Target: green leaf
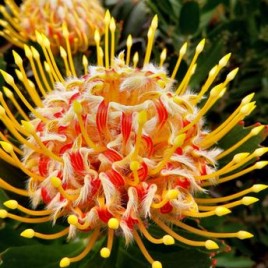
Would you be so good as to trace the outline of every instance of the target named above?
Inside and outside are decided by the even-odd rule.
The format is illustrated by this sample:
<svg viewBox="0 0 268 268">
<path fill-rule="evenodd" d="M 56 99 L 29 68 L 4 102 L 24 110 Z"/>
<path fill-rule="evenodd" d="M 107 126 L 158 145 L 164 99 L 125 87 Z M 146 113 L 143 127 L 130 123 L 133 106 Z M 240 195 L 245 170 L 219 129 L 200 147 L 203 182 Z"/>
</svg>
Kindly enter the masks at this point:
<svg viewBox="0 0 268 268">
<path fill-rule="evenodd" d="M 180 31 L 181 29 L 182 34 L 187 35 L 192 35 L 198 30 L 200 18 L 200 11 L 198 3 L 194 1 L 189 1 L 184 4 L 181 10 L 179 21 Z"/>
<path fill-rule="evenodd" d="M 234 256 L 231 254 L 225 254 L 221 256 L 216 256 L 217 263 L 216 267 L 229 268 L 251 268 L 256 263 L 249 258 L 245 257 L 242 257 Z"/>
</svg>

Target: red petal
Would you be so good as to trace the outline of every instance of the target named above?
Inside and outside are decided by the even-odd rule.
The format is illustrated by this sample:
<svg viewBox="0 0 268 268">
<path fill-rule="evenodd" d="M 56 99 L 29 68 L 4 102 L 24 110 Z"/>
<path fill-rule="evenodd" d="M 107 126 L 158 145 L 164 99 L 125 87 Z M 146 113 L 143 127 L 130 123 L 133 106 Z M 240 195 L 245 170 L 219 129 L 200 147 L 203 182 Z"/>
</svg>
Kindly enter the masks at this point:
<svg viewBox="0 0 268 268">
<path fill-rule="evenodd" d="M 110 170 L 106 172 L 106 174 L 109 178 L 113 185 L 116 187 L 124 186 L 125 182 L 123 177 L 116 171 L 112 169 L 110 169 Z"/>
<path fill-rule="evenodd" d="M 159 128 L 160 128 L 164 125 L 167 120 L 168 116 L 168 113 L 165 107 L 161 101 L 160 98 L 158 102 L 157 100 L 155 103 L 156 110 L 157 108 L 159 123 Z"/>
<path fill-rule="evenodd" d="M 113 217 L 113 215 L 109 212 L 107 208 L 98 208 L 97 210 L 99 218 L 105 223 L 106 223 L 110 220 L 109 219 Z"/>
<path fill-rule="evenodd" d="M 42 199 L 45 204 L 48 204 L 51 200 L 51 198 L 46 188 L 44 187 L 41 188 L 41 193 Z"/>
<path fill-rule="evenodd" d="M 41 176 L 46 177 L 48 173 L 48 163 L 50 159 L 47 156 L 41 155 L 39 159 L 39 166 L 38 164 L 39 173 Z"/>
<path fill-rule="evenodd" d="M 108 160 L 113 163 L 114 162 L 122 160 L 122 156 L 120 154 L 113 150 L 109 149 L 107 150 L 103 153 Z"/>
<path fill-rule="evenodd" d="M 121 120 L 121 129 L 124 143 L 126 143 L 130 135 L 132 126 L 132 114 L 130 114 L 122 113 Z"/>
<path fill-rule="evenodd" d="M 84 171 L 84 164 L 82 156 L 80 152 L 78 151 L 74 152 L 72 152 L 68 155 L 70 155 L 71 164 L 75 172 L 79 173 L 83 173 Z"/>
<path fill-rule="evenodd" d="M 97 128 L 99 132 L 99 133 L 103 133 L 106 128 L 108 113 L 108 111 L 109 105 L 106 105 L 105 101 L 103 100 L 100 104 L 97 111 L 96 120 Z"/>
<path fill-rule="evenodd" d="M 160 208 L 160 212 L 163 214 L 166 214 L 171 212 L 173 208 L 173 206 L 169 203 L 171 202 L 167 202 L 164 206 Z"/>
</svg>

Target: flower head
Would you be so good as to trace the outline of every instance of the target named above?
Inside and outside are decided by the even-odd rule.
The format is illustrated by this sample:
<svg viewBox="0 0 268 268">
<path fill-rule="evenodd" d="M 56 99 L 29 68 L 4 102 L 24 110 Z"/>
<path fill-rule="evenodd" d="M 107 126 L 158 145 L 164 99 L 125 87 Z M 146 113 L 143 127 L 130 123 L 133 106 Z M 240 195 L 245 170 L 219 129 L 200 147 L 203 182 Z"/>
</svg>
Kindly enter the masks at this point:
<svg viewBox="0 0 268 268">
<path fill-rule="evenodd" d="M 16 188 L 0 179 L 0 187 L 30 198 L 34 209 L 24 208 L 14 200 L 10 200 L 5 203 L 6 207 L 23 211 L 32 217 L 22 217 L 5 210 L 0 210 L 0 217 L 7 217 L 28 223 L 38 223 L 48 221 L 56 222 L 61 217 L 67 218 L 69 226 L 56 234 L 43 234 L 28 228 L 20 234 L 27 238 L 55 239 L 67 235 L 71 238 L 81 231 L 89 233 L 88 244 L 80 254 L 74 257 L 64 257 L 60 262 L 60 267 L 65 267 L 84 258 L 90 251 L 101 236 L 107 235 L 107 245 L 99 251 L 103 258 L 109 257 L 115 237 L 120 236 L 125 239 L 126 244 L 134 240 L 153 268 L 162 268 L 161 262 L 154 260 L 147 251 L 140 236 L 141 234 L 152 243 L 170 245 L 177 241 L 196 247 L 204 247 L 212 251 L 219 247 L 212 239 L 234 237 L 241 239 L 252 237 L 250 233 L 243 231 L 231 233 L 215 233 L 192 227 L 183 221 L 184 217 L 197 218 L 224 215 L 231 212 L 230 209 L 238 205 L 250 205 L 259 199 L 245 195 L 251 192 L 258 192 L 265 189 L 266 185 L 254 185 L 250 188 L 229 196 L 214 198 L 200 198 L 199 193 L 209 194 L 205 187 L 234 179 L 252 170 L 261 168 L 268 163 L 262 160 L 243 169 L 241 168 L 267 152 L 267 148 L 258 148 L 253 153 L 245 152 L 234 154 L 237 148 L 262 131 L 265 126 L 257 125 L 239 142 L 231 145 L 225 152 L 217 147 L 217 142 L 250 113 L 254 110 L 253 94 L 246 96 L 238 107 L 222 124 L 212 131 L 204 129 L 204 117 L 208 111 L 225 93 L 227 84 L 236 76 L 237 68 L 230 72 L 223 83 L 215 85 L 210 89 L 216 76 L 227 63 L 230 55 L 224 56 L 210 72 L 199 93 L 195 94 L 188 89 L 188 83 L 195 70 L 197 58 L 204 48 L 205 39 L 198 44 L 186 75 L 180 83 L 174 81 L 181 60 L 187 49 L 187 43 L 182 46 L 174 72 L 169 76 L 163 66 L 165 60 L 166 50 L 161 55 L 159 66 L 149 63 L 157 24 L 157 17 L 154 17 L 148 33 L 148 43 L 142 67 L 138 68 L 138 52 L 134 53 L 133 62 L 130 62 L 132 39 L 128 37 L 126 57 L 122 51 L 116 59 L 114 55 L 114 39 L 116 24 L 107 11 L 105 18 L 104 52 L 96 35 L 97 66 L 88 66 L 87 58 L 83 57 L 84 75 L 77 75 L 72 59 L 72 55 L 61 48 L 61 56 L 65 65 L 65 74 L 59 69 L 52 54 L 48 38 L 38 32 L 37 39 L 44 53 L 45 63 L 41 63 L 39 54 L 33 47 L 25 46 L 25 53 L 32 67 L 37 86 L 27 78 L 20 56 L 14 51 L 15 61 L 18 67 L 17 74 L 31 98 L 31 102 L 26 99 L 12 77 L 6 72 L 0 71 L 10 88 L 4 87 L 5 96 L 14 104 L 22 119 L 20 123 L 13 115 L 1 93 L 0 117 L 10 134 L 6 135 L 2 134 L 0 157 L 25 172 L 29 177 L 27 190 Z M 169 225 L 173 225 L 207 238 L 197 241 L 186 238 L 176 233 Z M 153 224 L 159 226 L 166 234 L 162 237 L 153 237 L 147 227 Z M 233 155 L 232 160 L 218 169 L 218 161 L 227 155 Z M 27 115 L 15 100 L 14 92 L 29 110 L 31 114 Z M 45 205 L 43 210 L 35 209 L 40 204 Z M 17 147 L 14 138 L 24 146 Z M 198 105 L 201 99 L 205 101 Z"/>
<path fill-rule="evenodd" d="M 7 7 L 1 6 L 0 11 L 5 19 L 0 21 L 1 26 L 4 28 L 0 34 L 12 43 L 21 47 L 29 41 L 36 41 L 36 31 L 45 34 L 49 40 L 51 47 L 53 51 L 58 51 L 59 46 L 66 47 L 66 28 L 69 33 L 67 42 L 73 53 L 86 50 L 88 46 L 94 44 L 94 32 L 97 30 L 99 34 L 102 34 L 104 30 L 104 11 L 98 0 L 84 1 L 86 0 L 51 0 L 47 1 L 43 0 L 24 0 L 19 8 L 14 1 L 8 0 L 6 1 Z"/>
</svg>

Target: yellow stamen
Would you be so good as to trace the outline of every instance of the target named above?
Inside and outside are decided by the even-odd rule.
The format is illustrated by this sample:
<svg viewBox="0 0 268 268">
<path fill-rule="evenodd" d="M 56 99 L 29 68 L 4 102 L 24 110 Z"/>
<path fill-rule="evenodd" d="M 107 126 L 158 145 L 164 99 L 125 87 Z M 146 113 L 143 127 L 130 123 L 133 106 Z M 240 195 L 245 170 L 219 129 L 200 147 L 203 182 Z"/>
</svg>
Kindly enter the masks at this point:
<svg viewBox="0 0 268 268">
<path fill-rule="evenodd" d="M 226 182 L 241 176 L 252 171 L 256 169 L 261 169 L 267 165 L 268 165 L 268 161 L 258 161 L 253 165 L 241 171 L 236 173 L 229 176 L 228 176 L 221 178 L 218 180 L 217 181 L 218 184 Z M 209 186 L 213 184 L 214 183 L 208 182 L 206 182 L 201 185 L 203 186 Z"/>
<path fill-rule="evenodd" d="M 118 229 L 120 225 L 120 223 L 118 219 L 114 218 L 110 218 L 108 222 L 108 227 L 114 230 Z"/>
<path fill-rule="evenodd" d="M 175 138 L 174 143 L 171 148 L 167 149 L 162 160 L 158 163 L 156 167 L 149 172 L 151 173 L 149 174 L 154 175 L 160 172 L 162 169 L 170 159 L 171 157 L 178 147 L 182 146 L 186 137 L 186 134 L 180 134 Z"/>
<path fill-rule="evenodd" d="M 131 161 L 130 165 L 130 169 L 132 172 L 134 176 L 134 181 L 128 181 L 128 182 L 131 186 L 135 186 L 139 184 L 140 180 L 139 179 L 138 172 L 137 172 L 140 167 L 140 163 L 137 161 Z"/>
<path fill-rule="evenodd" d="M 114 65 L 115 49 L 115 36 L 116 24 L 114 18 L 112 17 L 110 21 L 110 25 L 109 25 L 111 33 L 111 57 L 110 55 L 111 67 L 115 66 Z"/>
<path fill-rule="evenodd" d="M 76 77 L 77 76 L 76 71 L 74 65 L 73 58 L 70 45 L 69 36 L 70 38 L 68 28 L 65 22 L 63 22 L 62 29 L 62 33 L 65 40 L 65 42 L 69 63 L 72 75 Z"/>
<path fill-rule="evenodd" d="M 205 39 L 204 39 L 200 41 L 196 48 L 194 56 L 186 73 L 182 81 L 176 91 L 175 94 L 179 95 L 184 93 L 188 85 L 189 80 L 192 75 L 194 66 L 195 66 L 196 61 L 199 55 L 203 50 L 205 43 Z"/>
<path fill-rule="evenodd" d="M 229 154 L 234 151 L 247 141 L 254 136 L 257 136 L 264 128 L 264 126 L 262 125 L 260 126 L 254 127 L 247 135 L 226 150 L 224 151 L 216 157 L 216 160 L 218 160 Z"/>
<path fill-rule="evenodd" d="M 134 56 L 133 57 L 133 68 L 135 69 L 137 66 L 139 60 L 139 56 L 138 52 L 135 52 Z"/>
<path fill-rule="evenodd" d="M 104 22 L 105 24 L 105 45 L 104 43 L 105 49 L 105 66 L 107 70 L 109 67 L 109 26 L 111 18 L 111 16 L 109 10 L 107 10 L 105 14 Z"/>
<path fill-rule="evenodd" d="M 28 197 L 29 195 L 28 191 L 24 190 L 25 189 L 20 189 L 13 186 L 12 186 L 6 182 L 2 179 L 0 177 L 0 188 L 4 189 L 8 191 L 10 191 L 19 195 Z"/>
<path fill-rule="evenodd" d="M 187 50 L 187 43 L 184 43 L 180 50 L 178 59 L 172 73 L 171 78 L 171 79 L 175 79 L 175 77 L 178 71 L 181 61 Z"/>
<path fill-rule="evenodd" d="M 86 56 L 84 54 L 82 58 L 82 62 L 84 69 L 84 75 L 88 74 L 88 60 Z"/>
<path fill-rule="evenodd" d="M 45 146 L 38 135 L 36 134 L 34 126 L 30 123 L 32 122 L 21 120 L 23 121 L 21 121 L 24 128 L 28 133 L 32 135 L 39 146 L 40 146 L 43 153 L 44 154 L 57 161 L 61 163 L 63 163 L 63 159 L 55 154 Z"/>
<path fill-rule="evenodd" d="M 107 247 L 102 248 L 100 252 L 101 257 L 106 258 L 108 258 L 110 255 L 112 249 L 114 234 L 114 230 L 112 229 L 108 229 L 108 236 L 107 243 Z"/>
<path fill-rule="evenodd" d="M 44 216 L 49 215 L 53 212 L 50 210 L 42 210 L 36 211 L 38 210 L 32 210 L 24 207 L 19 204 L 18 203 L 16 200 L 9 200 L 3 203 L 7 208 L 12 209 L 17 209 L 29 215 L 34 216 Z"/>
<path fill-rule="evenodd" d="M 167 55 L 167 50 L 168 49 L 164 48 L 161 53 L 160 56 L 160 60 L 159 67 L 162 67 L 166 59 Z"/>
<path fill-rule="evenodd" d="M 66 267 L 70 265 L 70 263 L 75 262 L 77 262 L 81 260 L 88 254 L 95 244 L 96 241 L 99 235 L 100 229 L 101 228 L 96 228 L 98 229 L 95 229 L 91 236 L 90 235 L 89 241 L 87 245 L 83 251 L 77 256 L 76 257 L 68 258 L 67 257 L 63 258 L 60 262 L 60 267 Z"/>
<path fill-rule="evenodd" d="M 43 97 L 46 96 L 46 91 L 43 86 L 43 83 L 41 82 L 39 73 L 37 71 L 33 58 L 33 54 L 30 48 L 26 45 L 24 45 L 24 49 L 26 57 L 29 59 L 32 71 L 33 71 L 34 77 L 37 83 L 39 89 Z"/>
<path fill-rule="evenodd" d="M 133 236 L 139 248 L 146 259 L 149 263 L 153 264 L 154 262 L 153 258 L 150 255 L 144 245 L 136 230 L 134 229 L 132 230 Z"/>
<path fill-rule="evenodd" d="M 20 90 L 16 85 L 14 80 L 13 77 L 4 71 L 2 70 L 0 70 L 0 71 L 3 76 L 5 80 L 9 85 L 13 87 L 13 88 L 16 92 L 19 97 L 24 104 L 36 117 L 41 119 L 41 120 L 45 122 L 46 120 L 46 118 L 45 118 L 36 111 L 26 99 L 23 94 L 22 94 Z"/>
<path fill-rule="evenodd" d="M 160 208 L 164 206 L 165 204 L 171 200 L 176 199 L 178 198 L 179 192 L 177 189 L 171 189 L 166 192 L 165 196 L 162 201 L 158 202 L 160 203 L 154 203 L 154 201 L 151 205 L 152 208 Z"/>
<path fill-rule="evenodd" d="M 54 176 L 50 178 L 50 181 L 53 186 L 58 189 L 58 190 L 63 197 L 70 201 L 75 201 L 79 196 L 79 194 L 75 193 L 69 194 L 63 189 L 62 185 L 62 181 L 57 177 Z"/>
<path fill-rule="evenodd" d="M 10 154 L 13 159 L 18 167 L 26 174 L 29 176 L 34 178 L 38 180 L 42 180 L 45 179 L 41 176 L 37 175 L 37 174 L 30 171 L 24 166 L 18 158 L 13 149 L 13 147 L 10 143 L 2 141 L 0 141 L 0 144 L 5 151 Z"/>
<path fill-rule="evenodd" d="M 66 228 L 56 233 L 52 234 L 45 234 L 37 232 L 36 232 L 32 229 L 27 229 L 20 233 L 22 234 L 19 234 L 23 237 L 31 239 L 31 238 L 35 237 L 46 240 L 52 240 L 57 239 L 64 236 L 68 234 L 69 230 L 69 227 Z"/>
<path fill-rule="evenodd" d="M 126 61 L 126 65 L 129 65 L 130 61 L 130 57 L 132 44 L 133 43 L 132 38 L 132 36 L 130 35 L 128 35 L 127 42 L 126 41 L 127 48 Z"/>
<path fill-rule="evenodd" d="M 63 58 L 65 68 L 66 70 L 66 75 L 67 77 L 72 75 L 69 65 L 67 57 L 67 53 L 65 49 L 64 48 L 60 46 L 60 53 L 62 60 Z"/>
<path fill-rule="evenodd" d="M 207 237 L 220 238 L 234 238 L 245 239 L 253 237 L 254 236 L 250 233 L 245 231 L 241 231 L 234 233 L 222 233 L 210 232 L 203 230 L 198 229 L 188 225 L 180 221 L 174 220 L 173 218 L 169 217 L 168 216 L 169 221 L 170 221 L 175 225 L 188 231 L 195 234 Z"/>
<path fill-rule="evenodd" d="M 50 216 L 45 217 L 33 218 L 29 218 L 16 215 L 10 213 L 5 210 L 0 210 L 0 218 L 9 218 L 20 222 L 27 223 L 41 223 L 45 222 L 50 221 Z"/>
<path fill-rule="evenodd" d="M 14 96 L 13 92 L 6 87 L 3 87 L 4 92 L 7 98 L 10 99 L 13 104 L 19 113 L 24 119 L 28 121 L 30 120 L 26 113 L 23 110 L 20 106 L 19 104 L 14 97 Z"/>
<path fill-rule="evenodd" d="M 167 233 L 176 239 L 176 240 L 181 242 L 187 245 L 198 247 L 205 247 L 210 250 L 213 250 L 218 249 L 218 245 L 213 241 L 209 240 L 205 241 L 196 241 L 184 238 L 176 233 L 163 222 L 159 219 L 155 217 L 152 217 L 153 221 L 162 229 Z"/>
<path fill-rule="evenodd" d="M 214 204 L 218 203 L 225 202 L 232 200 L 245 195 L 251 192 L 253 192 L 257 193 L 268 188 L 268 186 L 263 184 L 256 184 L 249 188 L 234 194 L 222 197 L 214 198 L 195 198 L 195 201 L 200 204 Z"/>
<path fill-rule="evenodd" d="M 46 76 L 45 73 L 45 72 L 40 60 L 40 55 L 38 51 L 32 46 L 31 45 L 31 49 L 33 57 L 37 64 L 39 72 L 40 72 L 42 80 L 45 86 L 47 91 L 52 91 L 52 90 L 51 86 L 50 86 Z M 51 75 L 51 73 L 47 73 L 50 75 Z M 51 80 L 53 81 L 53 79 Z M 53 84 L 53 82 L 51 83 Z"/>
<path fill-rule="evenodd" d="M 76 113 L 78 121 L 81 131 L 82 135 L 86 142 L 89 147 L 95 149 L 93 150 L 98 151 L 102 150 L 102 148 L 97 146 L 90 138 L 88 134 L 86 129 L 85 128 L 83 120 L 81 114 L 83 109 L 81 103 L 75 100 L 73 103 L 73 108 L 75 113 Z"/>
<path fill-rule="evenodd" d="M 227 208 L 223 206 L 219 206 L 214 209 L 206 212 L 186 211 L 183 211 L 183 215 L 193 217 L 199 218 L 208 217 L 216 215 L 220 217 L 227 214 L 231 213 L 231 211 Z"/>
<path fill-rule="evenodd" d="M 144 62 L 144 66 L 148 64 L 149 63 L 152 50 L 155 34 L 156 30 L 158 26 L 158 18 L 156 14 L 153 19 L 147 35 L 148 41 L 148 42 L 145 55 Z"/>
</svg>

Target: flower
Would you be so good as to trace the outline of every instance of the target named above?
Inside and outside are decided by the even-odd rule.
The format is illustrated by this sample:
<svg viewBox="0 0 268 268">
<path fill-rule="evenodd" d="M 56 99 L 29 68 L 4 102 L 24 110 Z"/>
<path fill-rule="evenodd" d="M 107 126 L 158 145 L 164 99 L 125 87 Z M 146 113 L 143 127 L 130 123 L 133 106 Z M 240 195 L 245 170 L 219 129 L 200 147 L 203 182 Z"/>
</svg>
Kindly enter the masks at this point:
<svg viewBox="0 0 268 268">
<path fill-rule="evenodd" d="M 45 34 L 49 40 L 52 50 L 56 52 L 60 46 L 66 47 L 68 43 L 72 52 L 83 51 L 87 50 L 88 46 L 94 44 L 94 33 L 96 29 L 101 35 L 104 30 L 104 11 L 98 0 L 84 1 L 86 0 L 51 0 L 47 1 L 43 0 L 25 0 L 19 8 L 14 1 L 10 1 L 5 1 L 8 7 L 1 6 L 0 11 L 5 19 L 6 20 L 0 20 L 0 24 L 3 28 L 3 30 L 0 34 L 10 42 L 18 46 L 23 48 L 24 44 L 30 41 L 36 41 L 36 31 Z M 66 28 L 69 33 L 68 40 L 66 40 Z"/>
<path fill-rule="evenodd" d="M 204 117 L 208 111 L 225 93 L 227 84 L 233 79 L 238 69 L 232 70 L 223 82 L 211 87 L 217 75 L 229 60 L 231 54 L 225 55 L 210 72 L 199 93 L 195 94 L 189 90 L 188 83 L 196 68 L 196 61 L 204 47 L 205 39 L 198 44 L 186 75 L 178 85 L 174 80 L 181 61 L 187 49 L 187 43 L 182 46 L 173 73 L 169 76 L 163 66 L 166 56 L 166 49 L 161 53 L 159 65 L 152 65 L 150 61 L 154 38 L 158 22 L 155 15 L 148 32 L 148 42 L 142 67 L 137 67 L 139 59 L 138 52 L 134 53 L 133 62 L 130 61 L 132 42 L 131 35 L 127 40 L 126 57 L 122 51 L 115 59 L 115 37 L 116 23 L 107 11 L 105 18 L 104 51 L 101 47 L 99 36 L 95 33 L 98 66 L 89 66 L 85 56 L 82 62 L 85 74 L 77 76 L 71 53 L 61 47 L 60 52 L 65 68 L 65 73 L 59 69 L 52 54 L 49 39 L 43 34 L 37 32 L 37 41 L 40 45 L 44 54 L 45 62 L 41 62 L 39 54 L 34 47 L 25 46 L 25 53 L 30 63 L 37 86 L 27 78 L 21 57 L 14 51 L 18 79 L 22 81 L 31 101 L 26 98 L 11 75 L 2 70 L 1 72 L 6 82 L 11 88 L 4 87 L 5 96 L 13 103 L 22 119 L 20 123 L 10 110 L 2 94 L 0 100 L 0 118 L 10 134 L 1 133 L 1 158 L 20 169 L 29 177 L 27 190 L 17 188 L 0 179 L 0 188 L 31 198 L 33 209 L 25 208 L 15 200 L 9 200 L 3 204 L 10 209 L 17 209 L 26 213 L 27 217 L 19 216 L 4 209 L 0 210 L 0 218 L 9 218 L 28 223 L 55 222 L 60 218 L 67 218 L 68 227 L 55 234 L 43 234 L 28 228 L 20 234 L 27 238 L 55 239 L 68 235 L 69 240 L 81 231 L 88 233 L 88 243 L 80 254 L 74 257 L 63 257 L 59 267 L 65 267 L 84 258 L 91 250 L 100 237 L 107 236 L 107 245 L 100 250 L 100 254 L 104 259 L 110 256 L 114 239 L 118 236 L 122 236 L 127 244 L 134 240 L 153 268 L 162 268 L 161 262 L 151 257 L 141 239 L 141 235 L 152 243 L 170 245 L 174 244 L 175 240 L 194 247 L 204 247 L 209 250 L 216 250 L 219 246 L 212 240 L 196 241 L 179 235 L 169 226 L 174 225 L 195 234 L 210 238 L 228 238 L 233 237 L 244 239 L 252 237 L 251 233 L 242 230 L 232 233 L 215 233 L 193 227 L 184 222 L 184 218 L 201 218 L 215 215 L 220 216 L 230 213 L 230 209 L 239 205 L 249 205 L 257 201 L 257 197 L 245 196 L 251 192 L 258 192 L 267 188 L 266 184 L 258 184 L 235 194 L 223 197 L 200 197 L 200 193 L 210 195 L 205 187 L 225 182 L 236 178 L 255 169 L 259 169 L 267 165 L 267 160 L 249 164 L 255 159 L 267 152 L 267 148 L 258 148 L 252 153 L 246 152 L 234 153 L 238 148 L 263 131 L 264 125 L 255 125 L 246 136 L 225 150 L 217 149 L 217 142 L 242 120 L 254 110 L 253 94 L 246 96 L 238 107 L 222 124 L 211 132 L 204 128 Z M 151 225 L 158 225 L 166 234 L 162 237 L 154 237 L 147 228 Z M 232 160 L 218 169 L 218 161 L 227 155 L 232 155 Z M 29 110 L 30 116 L 26 114 L 16 100 L 14 93 Z M 35 209 L 41 204 L 45 205 L 43 210 Z M 16 146 L 18 142 L 22 144 L 22 148 Z"/>
</svg>

